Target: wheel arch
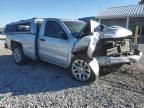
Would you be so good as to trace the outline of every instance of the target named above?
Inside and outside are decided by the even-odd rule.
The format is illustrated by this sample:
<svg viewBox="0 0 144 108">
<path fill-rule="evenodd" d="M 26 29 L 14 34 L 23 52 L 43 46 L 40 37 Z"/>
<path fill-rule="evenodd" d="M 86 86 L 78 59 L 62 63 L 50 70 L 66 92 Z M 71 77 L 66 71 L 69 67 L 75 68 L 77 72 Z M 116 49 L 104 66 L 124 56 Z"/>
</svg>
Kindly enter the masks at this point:
<svg viewBox="0 0 144 108">
<path fill-rule="evenodd" d="M 11 40 L 11 49 L 13 50 L 15 46 L 19 46 L 19 47 L 23 48 L 21 43 L 13 40 Z"/>
<path fill-rule="evenodd" d="M 72 56 L 73 54 L 72 59 L 76 57 L 81 57 L 79 58 L 84 57 L 86 57 L 84 58 L 90 59 L 87 55 L 87 48 L 83 48 L 85 49 L 82 49 L 72 52 Z"/>
</svg>

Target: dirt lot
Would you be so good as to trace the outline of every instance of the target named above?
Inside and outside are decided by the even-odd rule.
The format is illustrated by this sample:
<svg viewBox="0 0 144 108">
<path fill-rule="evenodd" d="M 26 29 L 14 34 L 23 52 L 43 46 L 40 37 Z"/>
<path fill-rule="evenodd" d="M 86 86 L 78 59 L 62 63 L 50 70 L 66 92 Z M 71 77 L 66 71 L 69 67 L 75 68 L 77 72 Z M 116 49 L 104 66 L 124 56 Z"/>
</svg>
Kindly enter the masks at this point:
<svg viewBox="0 0 144 108">
<path fill-rule="evenodd" d="M 102 74 L 99 81 L 89 85 L 78 82 L 74 80 L 69 76 L 68 71 L 57 66 L 42 62 L 36 62 L 32 61 L 24 66 L 19 66 L 15 65 L 12 59 L 10 51 L 3 48 L 2 42 L 0 42 L 0 106 L 8 108 L 39 108 L 54 107 L 58 108 L 63 107 L 70 107 L 74 108 L 78 107 L 90 108 L 94 108 L 98 107 L 103 108 L 119 108 L 117 107 L 124 108 L 144 108 L 144 57 L 139 64 L 125 65 L 118 71 L 111 73 L 107 74 L 107 72 Z M 144 47 L 141 43 L 140 47 L 144 52 Z"/>
</svg>

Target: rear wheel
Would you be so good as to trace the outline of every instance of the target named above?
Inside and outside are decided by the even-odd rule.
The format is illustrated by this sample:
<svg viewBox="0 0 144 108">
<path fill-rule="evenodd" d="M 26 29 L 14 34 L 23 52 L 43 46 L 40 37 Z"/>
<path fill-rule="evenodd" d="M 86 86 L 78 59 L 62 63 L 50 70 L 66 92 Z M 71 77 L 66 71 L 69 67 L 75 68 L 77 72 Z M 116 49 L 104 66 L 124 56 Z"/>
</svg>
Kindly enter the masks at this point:
<svg viewBox="0 0 144 108">
<path fill-rule="evenodd" d="M 23 52 L 22 47 L 16 46 L 13 48 L 13 58 L 16 64 L 21 65 L 25 63 L 26 62 L 26 58 Z"/>
<path fill-rule="evenodd" d="M 74 58 L 71 64 L 71 72 L 74 78 L 79 81 L 84 82 L 92 82 L 98 79 L 99 75 L 97 74 L 98 75 L 94 74 L 94 73 L 90 67 L 89 64 L 89 62 L 86 58 L 85 60 L 86 56 L 85 58 Z"/>
</svg>

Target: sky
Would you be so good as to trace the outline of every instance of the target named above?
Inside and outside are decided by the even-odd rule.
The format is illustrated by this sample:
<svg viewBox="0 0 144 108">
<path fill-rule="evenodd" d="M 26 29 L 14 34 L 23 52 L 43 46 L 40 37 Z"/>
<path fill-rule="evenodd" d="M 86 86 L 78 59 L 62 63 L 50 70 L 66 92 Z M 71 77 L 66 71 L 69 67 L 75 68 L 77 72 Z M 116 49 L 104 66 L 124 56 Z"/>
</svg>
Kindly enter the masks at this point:
<svg viewBox="0 0 144 108">
<path fill-rule="evenodd" d="M 72 19 L 84 17 L 95 16 L 107 9 L 107 8 L 112 7 L 119 6 L 134 5 L 138 4 L 138 1 L 140 0 L 0 0 L 0 27 L 4 27 L 5 25 L 5 24 L 16 21 L 21 20 L 27 19 L 35 17 L 46 18 L 72 18 Z"/>
</svg>

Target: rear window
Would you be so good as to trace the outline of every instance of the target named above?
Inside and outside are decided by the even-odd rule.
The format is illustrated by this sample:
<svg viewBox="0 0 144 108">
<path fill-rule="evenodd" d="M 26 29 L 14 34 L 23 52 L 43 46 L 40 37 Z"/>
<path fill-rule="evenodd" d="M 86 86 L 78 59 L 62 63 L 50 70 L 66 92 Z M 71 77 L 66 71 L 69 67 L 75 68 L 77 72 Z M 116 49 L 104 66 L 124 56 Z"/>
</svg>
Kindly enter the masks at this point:
<svg viewBox="0 0 144 108">
<path fill-rule="evenodd" d="M 27 23 L 13 24 L 7 25 L 4 32 L 6 33 L 19 32 L 30 32 L 31 25 L 30 22 L 27 22 Z"/>
</svg>

